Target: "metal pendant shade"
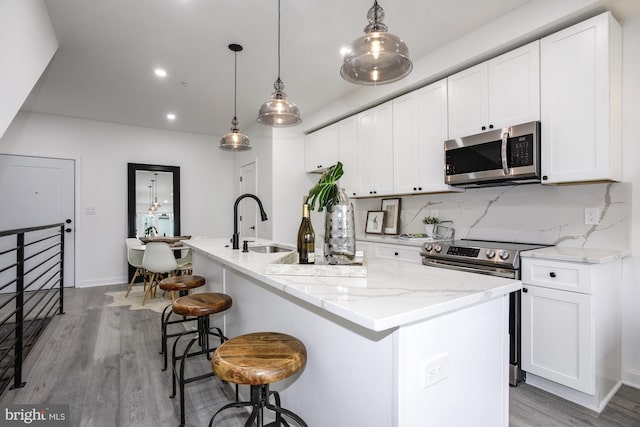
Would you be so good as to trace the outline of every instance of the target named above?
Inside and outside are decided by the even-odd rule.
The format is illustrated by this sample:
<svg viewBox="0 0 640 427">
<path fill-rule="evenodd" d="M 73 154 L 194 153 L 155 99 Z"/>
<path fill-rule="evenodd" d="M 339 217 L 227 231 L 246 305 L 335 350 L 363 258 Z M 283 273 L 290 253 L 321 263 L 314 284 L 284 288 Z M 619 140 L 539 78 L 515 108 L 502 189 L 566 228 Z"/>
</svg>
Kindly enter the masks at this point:
<svg viewBox="0 0 640 427">
<path fill-rule="evenodd" d="M 284 89 L 284 84 L 280 77 L 280 0 L 278 0 L 278 77 L 274 84 L 275 91 L 272 95 L 272 98 L 267 101 L 260 107 L 257 121 L 262 124 L 274 127 L 283 127 L 294 126 L 300 124 L 301 120 L 299 108 L 292 102 L 288 101 Z"/>
<path fill-rule="evenodd" d="M 367 15 L 369 23 L 364 29 L 365 34 L 355 39 L 345 53 L 343 59 L 343 64 L 340 71 L 341 76 L 348 82 L 363 85 L 375 85 L 395 82 L 407 76 L 412 70 L 413 66 L 409 56 L 409 50 L 405 43 L 397 36 L 388 32 L 388 27 L 383 23 L 384 17 L 384 11 L 375 0 Z"/>
<path fill-rule="evenodd" d="M 237 88 L 237 53 L 243 50 L 243 46 L 236 44 L 230 44 L 229 49 L 234 52 L 234 116 L 231 122 L 231 131 L 223 136 L 220 140 L 220 144 L 219 149 L 227 151 L 244 151 L 251 150 L 250 141 L 249 137 L 240 132 L 238 128 L 239 121 L 236 116 Z"/>
</svg>

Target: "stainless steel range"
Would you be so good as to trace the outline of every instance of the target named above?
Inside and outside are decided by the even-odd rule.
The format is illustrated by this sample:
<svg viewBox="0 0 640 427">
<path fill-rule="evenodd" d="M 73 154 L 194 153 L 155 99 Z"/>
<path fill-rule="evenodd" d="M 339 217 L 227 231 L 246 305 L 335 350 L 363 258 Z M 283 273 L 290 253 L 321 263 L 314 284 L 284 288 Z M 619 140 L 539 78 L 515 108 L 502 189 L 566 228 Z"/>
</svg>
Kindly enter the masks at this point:
<svg viewBox="0 0 640 427">
<path fill-rule="evenodd" d="M 473 240 L 455 240 L 448 242 L 428 242 L 423 244 L 421 251 L 422 261 L 424 265 L 516 279 L 520 279 L 520 252 L 545 247 L 545 245 Z M 510 366 L 509 371 L 510 385 L 515 386 L 525 379 L 525 373 L 520 369 L 521 359 L 521 291 L 510 293 L 509 327 L 510 341 Z"/>
</svg>

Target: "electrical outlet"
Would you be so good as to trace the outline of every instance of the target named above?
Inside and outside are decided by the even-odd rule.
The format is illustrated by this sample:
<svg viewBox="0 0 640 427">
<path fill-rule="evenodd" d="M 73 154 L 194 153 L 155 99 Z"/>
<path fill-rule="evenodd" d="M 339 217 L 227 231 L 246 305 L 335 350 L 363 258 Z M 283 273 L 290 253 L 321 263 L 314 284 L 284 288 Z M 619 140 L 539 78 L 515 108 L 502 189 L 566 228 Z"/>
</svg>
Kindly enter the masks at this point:
<svg viewBox="0 0 640 427">
<path fill-rule="evenodd" d="M 448 353 L 442 353 L 422 363 L 422 376 L 421 387 L 425 388 L 429 387 L 446 379 L 449 375 L 449 357 Z"/>
<path fill-rule="evenodd" d="M 585 208 L 584 211 L 584 223 L 587 225 L 595 225 L 599 224 L 600 215 L 600 211 L 599 208 Z"/>
</svg>

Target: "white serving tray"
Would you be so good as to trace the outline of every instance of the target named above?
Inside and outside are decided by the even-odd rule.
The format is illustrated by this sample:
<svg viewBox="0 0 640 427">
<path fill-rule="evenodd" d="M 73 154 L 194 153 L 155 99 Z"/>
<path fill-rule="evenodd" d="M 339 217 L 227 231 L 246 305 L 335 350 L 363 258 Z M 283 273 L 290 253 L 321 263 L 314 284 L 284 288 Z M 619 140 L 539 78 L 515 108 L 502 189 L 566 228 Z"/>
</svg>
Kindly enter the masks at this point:
<svg viewBox="0 0 640 427">
<path fill-rule="evenodd" d="M 353 264 L 349 265 L 332 265 L 326 264 L 323 255 L 316 253 L 316 264 L 298 264 L 298 252 L 292 252 L 266 266 L 266 275 L 286 275 L 309 276 L 346 277 L 366 277 L 367 273 L 366 258 L 362 252 L 358 251 Z"/>
</svg>

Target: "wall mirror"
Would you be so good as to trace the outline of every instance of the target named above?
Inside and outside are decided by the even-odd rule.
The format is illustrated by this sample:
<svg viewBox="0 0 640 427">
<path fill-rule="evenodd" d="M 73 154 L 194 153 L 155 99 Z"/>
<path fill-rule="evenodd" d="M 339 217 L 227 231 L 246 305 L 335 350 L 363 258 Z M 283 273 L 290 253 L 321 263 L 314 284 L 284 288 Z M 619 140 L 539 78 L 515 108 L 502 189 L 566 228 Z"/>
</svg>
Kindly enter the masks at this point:
<svg viewBox="0 0 640 427">
<path fill-rule="evenodd" d="M 176 166 L 170 166 L 128 163 L 128 237 L 171 236 L 180 236 L 180 168 Z"/>
</svg>

